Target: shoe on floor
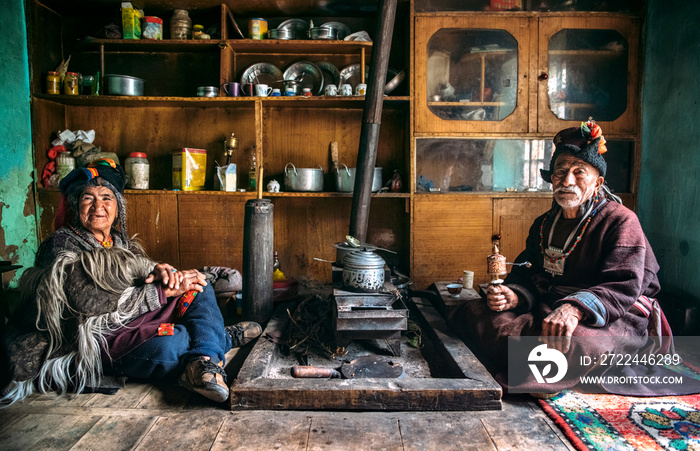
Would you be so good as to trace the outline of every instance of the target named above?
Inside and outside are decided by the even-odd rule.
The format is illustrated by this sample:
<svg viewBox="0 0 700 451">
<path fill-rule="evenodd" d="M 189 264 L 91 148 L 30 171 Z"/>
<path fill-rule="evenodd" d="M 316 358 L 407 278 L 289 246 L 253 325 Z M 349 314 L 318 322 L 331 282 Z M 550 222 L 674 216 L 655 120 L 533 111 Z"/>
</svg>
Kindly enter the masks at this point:
<svg viewBox="0 0 700 451">
<path fill-rule="evenodd" d="M 232 347 L 240 347 L 248 343 L 262 334 L 262 328 L 258 323 L 250 321 L 244 321 L 233 325 L 225 327 L 226 332 L 231 336 L 232 342 Z"/>
<path fill-rule="evenodd" d="M 188 363 L 179 380 L 180 385 L 190 390 L 200 394 L 215 402 L 225 402 L 229 397 L 229 388 L 226 382 L 226 374 L 222 367 L 212 362 L 208 356 L 201 356 Z"/>
</svg>

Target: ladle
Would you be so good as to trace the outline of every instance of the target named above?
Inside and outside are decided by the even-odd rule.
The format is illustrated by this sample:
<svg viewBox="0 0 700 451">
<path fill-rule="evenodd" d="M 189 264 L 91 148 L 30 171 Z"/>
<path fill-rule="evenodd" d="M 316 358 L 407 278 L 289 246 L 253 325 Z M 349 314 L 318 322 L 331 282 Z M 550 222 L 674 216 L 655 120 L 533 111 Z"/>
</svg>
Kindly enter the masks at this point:
<svg viewBox="0 0 700 451">
<path fill-rule="evenodd" d="M 359 248 L 363 246 L 361 242 L 356 238 L 352 236 L 348 235 L 345 237 L 348 245 L 355 248 Z M 379 250 L 388 252 L 394 254 L 398 254 L 395 251 L 384 248 L 374 247 L 376 246 L 372 245 L 373 250 Z"/>
</svg>

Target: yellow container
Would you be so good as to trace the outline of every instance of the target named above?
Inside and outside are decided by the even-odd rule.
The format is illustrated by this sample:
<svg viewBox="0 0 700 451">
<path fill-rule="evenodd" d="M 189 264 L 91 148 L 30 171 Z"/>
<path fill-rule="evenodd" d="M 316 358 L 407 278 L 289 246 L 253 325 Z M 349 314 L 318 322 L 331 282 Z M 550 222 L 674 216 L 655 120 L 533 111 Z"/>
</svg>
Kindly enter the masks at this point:
<svg viewBox="0 0 700 451">
<path fill-rule="evenodd" d="M 206 173 L 206 150 L 202 149 L 186 148 L 173 151 L 173 161 L 172 165 L 173 169 L 173 189 L 179 189 L 185 191 L 197 191 L 205 189 Z"/>
<path fill-rule="evenodd" d="M 254 18 L 249 21 L 249 38 L 255 40 L 263 40 L 267 34 L 268 30 L 268 25 L 266 20 L 259 18 Z"/>
<path fill-rule="evenodd" d="M 122 25 L 123 39 L 141 39 L 141 20 L 143 17 L 142 11 L 133 8 L 131 2 L 122 2 L 121 7 Z"/>
</svg>

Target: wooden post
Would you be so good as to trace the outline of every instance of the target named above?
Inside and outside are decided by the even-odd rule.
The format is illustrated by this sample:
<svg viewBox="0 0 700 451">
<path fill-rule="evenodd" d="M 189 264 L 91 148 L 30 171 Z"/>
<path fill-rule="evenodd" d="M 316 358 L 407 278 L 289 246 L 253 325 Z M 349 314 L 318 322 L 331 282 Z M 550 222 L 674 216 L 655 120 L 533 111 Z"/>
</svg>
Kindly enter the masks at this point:
<svg viewBox="0 0 700 451">
<path fill-rule="evenodd" d="M 270 319 L 273 311 L 273 255 L 274 251 L 273 232 L 273 212 L 274 206 L 269 199 L 252 199 L 246 202 L 245 208 L 243 250 L 243 268 L 242 273 L 243 281 L 243 319 L 264 323 Z"/>
<path fill-rule="evenodd" d="M 397 0 L 381 0 L 379 20 L 370 65 L 369 82 L 365 102 L 364 112 L 356 168 L 356 173 L 350 223 L 350 234 L 364 242 L 366 238 L 369 216 L 371 193 L 381 121 L 384 91 L 396 11 Z"/>
</svg>

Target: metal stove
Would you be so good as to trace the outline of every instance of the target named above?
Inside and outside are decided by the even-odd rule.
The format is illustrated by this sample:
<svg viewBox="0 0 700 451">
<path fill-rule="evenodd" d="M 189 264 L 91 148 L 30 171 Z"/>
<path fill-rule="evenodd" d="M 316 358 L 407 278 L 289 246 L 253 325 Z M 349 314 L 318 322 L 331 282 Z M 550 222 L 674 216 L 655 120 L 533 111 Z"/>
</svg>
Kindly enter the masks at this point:
<svg viewBox="0 0 700 451">
<path fill-rule="evenodd" d="M 396 288 L 389 282 L 385 282 L 383 289 L 378 292 L 356 292 L 347 290 L 342 284 L 342 268 L 333 264 L 333 296 L 335 305 L 334 314 L 334 325 L 336 340 L 341 346 L 355 339 L 384 339 L 395 356 L 401 356 L 400 343 L 401 332 L 407 330 L 409 313 Z M 390 276 L 385 274 L 385 280 L 390 280 Z"/>
</svg>

